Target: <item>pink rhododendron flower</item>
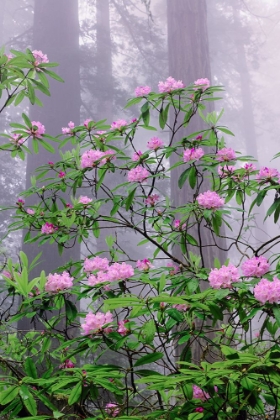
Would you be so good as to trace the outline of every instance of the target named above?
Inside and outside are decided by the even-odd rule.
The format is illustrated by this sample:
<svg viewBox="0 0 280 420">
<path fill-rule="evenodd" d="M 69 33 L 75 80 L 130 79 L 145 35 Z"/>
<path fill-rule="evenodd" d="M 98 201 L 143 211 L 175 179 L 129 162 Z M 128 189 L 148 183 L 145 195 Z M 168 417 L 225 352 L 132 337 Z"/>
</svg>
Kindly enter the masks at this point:
<svg viewBox="0 0 280 420">
<path fill-rule="evenodd" d="M 89 128 L 88 124 L 93 120 L 91 119 L 86 119 L 83 124 L 88 130 Z"/>
<path fill-rule="evenodd" d="M 224 204 L 224 199 L 219 196 L 216 192 L 208 190 L 207 192 L 199 194 L 199 196 L 197 198 L 199 205 L 207 209 L 217 209 L 223 206 Z"/>
<path fill-rule="evenodd" d="M 148 178 L 149 174 L 148 170 L 142 167 L 143 166 L 138 166 L 135 168 L 131 169 L 128 173 L 128 181 L 131 182 L 140 182 L 140 183 L 144 181 Z"/>
<path fill-rule="evenodd" d="M 199 87 L 194 89 L 196 89 L 200 88 L 204 91 L 208 88 L 210 87 L 210 82 L 208 78 L 199 78 L 201 79 L 197 79 L 194 83 L 195 86 L 197 86 Z"/>
<path fill-rule="evenodd" d="M 120 412 L 120 408 L 117 404 L 113 403 L 107 403 L 105 408 L 105 412 L 110 416 L 113 417 L 117 417 Z"/>
<path fill-rule="evenodd" d="M 226 165 L 222 167 L 220 165 L 218 168 L 218 173 L 221 178 L 224 178 L 232 176 L 236 168 L 233 166 Z"/>
<path fill-rule="evenodd" d="M 22 199 L 20 197 L 17 201 L 17 204 L 21 206 L 23 206 L 25 203 L 26 202 Z"/>
<path fill-rule="evenodd" d="M 48 279 L 45 285 L 45 290 L 48 292 L 56 292 L 67 289 L 71 288 L 73 285 L 73 277 L 70 277 L 69 272 L 65 271 L 61 274 L 53 273 L 55 274 L 49 274 L 47 279 Z"/>
<path fill-rule="evenodd" d="M 138 97 L 147 95 L 151 92 L 151 88 L 148 86 L 138 86 L 137 88 L 136 86 L 135 92 L 135 96 Z"/>
<path fill-rule="evenodd" d="M 273 281 L 270 281 L 264 278 L 261 279 L 259 283 L 255 286 L 254 291 L 254 298 L 263 304 L 268 303 L 274 304 L 272 303 L 279 303 L 280 299 L 280 281 L 277 277 L 273 277 Z"/>
<path fill-rule="evenodd" d="M 241 268 L 243 272 L 244 276 L 251 277 L 260 277 L 262 276 L 269 271 L 270 265 L 268 261 L 265 257 L 261 256 L 259 257 L 254 257 L 243 262 Z"/>
<path fill-rule="evenodd" d="M 66 207 L 70 209 L 74 208 L 72 207 L 74 206 L 70 203 L 66 203 Z"/>
<path fill-rule="evenodd" d="M 111 128 L 113 129 L 117 129 L 120 130 L 124 127 L 128 125 L 127 121 L 122 119 L 118 119 L 120 120 L 115 121 L 111 124 Z"/>
<path fill-rule="evenodd" d="M 135 152 L 132 157 L 133 162 L 134 161 L 138 161 L 143 154 L 141 151 L 137 151 L 139 152 Z"/>
<path fill-rule="evenodd" d="M 174 275 L 178 273 L 180 270 L 179 266 L 177 265 L 173 262 L 169 262 L 168 264 L 167 262 L 167 267 L 172 268 L 173 269 L 169 271 L 170 276 L 171 275 Z"/>
<path fill-rule="evenodd" d="M 41 229 L 41 233 L 44 234 L 53 234 L 58 228 L 56 227 L 51 223 L 46 222 L 42 227 Z"/>
<path fill-rule="evenodd" d="M 246 162 L 242 167 L 244 169 L 248 172 L 251 172 L 256 170 L 256 166 L 254 164 Z"/>
<path fill-rule="evenodd" d="M 21 134 L 17 134 L 16 133 L 12 134 L 12 135 L 10 139 L 10 142 L 18 146 L 19 145 L 23 144 L 25 141 L 25 139 L 21 137 L 23 136 Z"/>
<path fill-rule="evenodd" d="M 103 136 L 101 135 L 106 134 L 106 131 L 102 130 L 100 130 L 96 132 L 99 136 Z"/>
<path fill-rule="evenodd" d="M 75 365 L 71 360 L 67 359 L 65 362 L 59 365 L 59 369 L 65 369 L 74 368 L 75 366 Z"/>
<path fill-rule="evenodd" d="M 175 229 L 179 229 L 182 230 L 186 228 L 186 223 L 185 223 L 181 225 L 181 221 L 180 219 L 176 219 L 176 221 L 175 219 L 173 225 Z"/>
<path fill-rule="evenodd" d="M 65 135 L 72 134 L 72 130 L 73 130 L 75 126 L 74 122 L 70 121 L 68 124 L 68 127 L 63 127 L 62 129 L 62 133 Z"/>
<path fill-rule="evenodd" d="M 153 208 L 158 200 L 159 202 L 159 198 L 160 198 L 158 194 L 153 194 L 149 196 L 145 199 L 145 204 L 150 205 L 151 205 Z"/>
<path fill-rule="evenodd" d="M 55 165 L 54 164 L 54 162 L 50 161 L 47 163 L 51 166 Z"/>
<path fill-rule="evenodd" d="M 181 312 L 184 312 L 188 310 L 189 308 L 190 307 L 185 304 L 175 304 L 171 306 Z"/>
<path fill-rule="evenodd" d="M 206 392 L 202 390 L 202 389 L 195 385 L 193 385 L 193 398 L 196 399 L 200 399 L 201 401 L 205 401 L 209 399 L 210 397 L 210 395 Z"/>
<path fill-rule="evenodd" d="M 12 279 L 12 277 L 13 277 L 11 273 L 6 270 L 5 269 L 2 273 L 2 275 L 10 279 Z"/>
<path fill-rule="evenodd" d="M 199 136 L 196 136 L 195 140 L 198 141 L 202 141 L 203 137 L 202 135 L 197 135 Z"/>
<path fill-rule="evenodd" d="M 86 272 L 92 272 L 96 270 L 98 270 L 107 271 L 109 267 L 109 262 L 107 258 L 102 258 L 98 256 L 95 257 L 91 259 L 86 258 L 84 262 L 83 269 Z"/>
<path fill-rule="evenodd" d="M 125 280 L 133 276 L 134 274 L 134 270 L 132 266 L 123 262 L 124 263 L 114 263 L 110 266 L 108 270 L 108 274 L 112 282 L 113 281 L 118 281 Z"/>
<path fill-rule="evenodd" d="M 183 158 L 184 162 L 195 161 L 200 159 L 204 154 L 204 152 L 202 148 L 193 148 L 185 150 L 183 154 Z"/>
<path fill-rule="evenodd" d="M 204 408 L 202 407 L 198 407 L 195 409 L 195 413 L 196 412 L 202 413 L 204 410 Z"/>
<path fill-rule="evenodd" d="M 113 322 L 113 317 L 112 313 L 109 311 L 105 314 L 101 312 L 97 312 L 96 314 L 90 313 L 87 314 L 85 318 L 85 323 L 80 326 L 84 330 L 83 334 L 86 335 L 94 333 L 101 331 L 104 327 L 104 326 Z"/>
<path fill-rule="evenodd" d="M 260 182 L 264 181 L 267 182 L 273 179 L 274 177 L 274 181 L 279 182 L 280 176 L 280 174 L 277 169 L 265 167 L 262 167 L 256 177 L 259 183 Z"/>
<path fill-rule="evenodd" d="M 219 269 L 215 268 L 210 270 L 209 278 L 209 282 L 211 286 L 215 289 L 226 288 L 231 288 L 233 282 L 238 282 L 240 278 L 238 271 L 238 270 L 234 265 L 230 264 L 228 266 L 224 266 L 224 265 Z"/>
<path fill-rule="evenodd" d="M 217 160 L 220 162 L 224 161 L 228 161 L 236 159 L 236 155 L 234 150 L 231 148 L 223 148 L 219 150 L 216 155 L 217 156 Z"/>
<path fill-rule="evenodd" d="M 99 150 L 92 150 L 92 149 L 83 153 L 83 154 L 81 157 L 81 167 L 84 168 L 89 168 L 96 167 L 97 165 L 97 160 L 98 162 L 99 160 L 98 165 L 103 165 L 106 163 L 106 159 L 102 158 L 104 157 L 105 153 Z"/>
<path fill-rule="evenodd" d="M 38 121 L 32 121 L 32 128 L 30 130 L 26 131 L 33 136 L 35 138 L 42 138 L 42 136 L 45 132 L 45 127 Z"/>
<path fill-rule="evenodd" d="M 44 63 L 48 63 L 49 61 L 49 60 L 46 54 L 43 54 L 41 50 L 33 50 L 32 53 L 35 59 L 35 66 L 39 66 L 37 65 Z"/>
<path fill-rule="evenodd" d="M 136 267 L 140 270 L 144 271 L 148 271 L 148 270 L 153 267 L 152 266 L 151 262 L 147 259 L 142 259 L 144 260 L 138 260 L 136 264 Z"/>
<path fill-rule="evenodd" d="M 127 335 L 129 333 L 129 329 L 125 327 L 125 324 L 129 322 L 129 320 L 122 320 L 118 322 L 118 329 L 117 331 L 123 336 Z"/>
<path fill-rule="evenodd" d="M 34 215 L 35 213 L 36 212 L 32 209 L 29 208 L 25 211 L 30 215 Z"/>
<path fill-rule="evenodd" d="M 90 197 L 84 196 L 80 196 L 78 202 L 82 204 L 86 205 L 92 202 L 92 199 L 88 198 Z"/>
<path fill-rule="evenodd" d="M 150 150 L 155 150 L 155 151 L 162 147 L 164 144 L 164 143 L 161 139 L 157 137 L 154 137 L 152 138 L 148 141 L 147 146 Z"/>
<path fill-rule="evenodd" d="M 60 177 L 61 179 L 65 177 L 66 173 L 64 171 L 60 171 L 58 175 L 59 179 Z"/>
<path fill-rule="evenodd" d="M 109 273 L 101 271 L 100 271 L 95 275 L 91 274 L 88 278 L 88 285 L 91 286 L 95 286 L 101 283 L 107 282 L 111 282 L 111 279 Z"/>
<path fill-rule="evenodd" d="M 181 80 L 176 81 L 173 77 L 172 78 L 171 76 L 167 78 L 165 82 L 161 81 L 158 84 L 158 88 L 160 93 L 169 93 L 175 90 L 180 89 L 185 87 L 185 86 Z"/>
</svg>

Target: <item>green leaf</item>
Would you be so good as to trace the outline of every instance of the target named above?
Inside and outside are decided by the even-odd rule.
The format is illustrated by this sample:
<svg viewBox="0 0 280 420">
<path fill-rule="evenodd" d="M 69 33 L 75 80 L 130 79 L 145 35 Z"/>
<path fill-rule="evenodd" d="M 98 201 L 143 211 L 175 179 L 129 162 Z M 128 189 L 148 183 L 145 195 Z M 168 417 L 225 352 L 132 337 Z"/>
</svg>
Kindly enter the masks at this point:
<svg viewBox="0 0 280 420">
<path fill-rule="evenodd" d="M 221 127 L 216 127 L 217 129 L 223 132 L 232 136 L 234 136 L 234 133 L 233 133 L 229 130 L 227 128 Z"/>
<path fill-rule="evenodd" d="M 31 129 L 32 128 L 32 124 L 28 116 L 24 113 L 22 113 L 22 117 L 27 127 Z"/>
<path fill-rule="evenodd" d="M 191 167 L 187 168 L 184 172 L 183 171 L 179 178 L 178 183 L 179 188 L 181 189 L 186 181 L 190 173 Z"/>
<path fill-rule="evenodd" d="M 24 363 L 24 367 L 26 374 L 32 378 L 37 379 L 38 377 L 36 367 L 34 363 L 34 362 L 31 357 L 27 357 L 27 358 Z"/>
<path fill-rule="evenodd" d="M 129 210 L 134 199 L 134 196 L 137 189 L 137 187 L 133 189 L 129 194 L 127 198 L 125 203 L 126 203 L 125 207 L 127 211 Z"/>
<path fill-rule="evenodd" d="M 48 151 L 49 152 L 54 154 L 55 152 L 55 151 L 54 147 L 45 141 L 46 140 L 40 139 L 40 145 L 42 145 L 44 149 Z"/>
<path fill-rule="evenodd" d="M 159 124 L 161 129 L 164 129 L 165 126 L 168 118 L 168 113 L 170 105 L 170 102 L 166 107 L 164 110 L 163 107 L 160 111 L 159 116 Z"/>
<path fill-rule="evenodd" d="M 25 94 L 23 90 L 19 92 L 16 97 L 14 104 L 16 106 L 20 104 L 23 100 L 25 98 Z"/>
<path fill-rule="evenodd" d="M 5 390 L 4 391 L 2 390 L 0 394 L 0 403 L 1 405 L 5 405 L 15 399 L 19 392 L 19 388 L 20 389 L 17 385 L 13 386 L 12 386 Z"/>
<path fill-rule="evenodd" d="M 278 325 L 279 328 L 280 326 L 280 308 L 277 306 L 273 306 L 273 313 L 275 317 L 275 319 Z"/>
<path fill-rule="evenodd" d="M 71 405 L 75 403 L 79 400 L 82 393 L 82 384 L 83 383 L 79 382 L 74 387 L 71 392 L 68 400 L 68 404 Z"/>
<path fill-rule="evenodd" d="M 189 177 L 189 184 L 192 189 L 194 189 L 196 185 L 197 173 L 196 167 L 194 166 L 192 166 L 190 170 Z"/>
<path fill-rule="evenodd" d="M 66 313 L 67 319 L 71 322 L 76 318 L 77 314 L 77 310 L 75 305 L 69 300 L 65 300 L 66 309 Z"/>
<path fill-rule="evenodd" d="M 142 101 L 143 98 L 141 97 L 135 97 L 137 98 L 132 98 L 132 99 L 128 101 L 125 107 L 125 109 L 126 109 L 132 106 L 137 104 Z"/>
<path fill-rule="evenodd" d="M 204 414 L 202 413 L 193 413 L 187 416 L 189 417 L 186 419 L 191 420 L 198 420 L 202 418 L 203 418 Z"/>
<path fill-rule="evenodd" d="M 135 362 L 134 367 L 140 366 L 146 364 L 152 363 L 158 360 L 162 359 L 163 355 L 163 353 L 159 352 L 153 352 L 155 353 L 148 354 L 142 357 Z"/>
<path fill-rule="evenodd" d="M 21 385 L 20 390 L 20 395 L 24 405 L 31 415 L 35 416 L 37 415 L 37 409 L 36 402 L 33 396 L 26 385 Z"/>
<path fill-rule="evenodd" d="M 50 70 L 46 70 L 45 68 L 43 69 L 42 67 L 42 71 L 52 78 L 60 82 L 63 82 L 64 84 L 64 80 L 54 72 Z"/>
<path fill-rule="evenodd" d="M 143 120 L 144 126 L 149 126 L 150 116 L 149 104 L 147 101 L 141 108 L 141 116 Z"/>
<path fill-rule="evenodd" d="M 198 243 L 196 239 L 191 235 L 186 233 L 186 241 L 190 244 L 196 246 L 198 246 Z"/>
</svg>

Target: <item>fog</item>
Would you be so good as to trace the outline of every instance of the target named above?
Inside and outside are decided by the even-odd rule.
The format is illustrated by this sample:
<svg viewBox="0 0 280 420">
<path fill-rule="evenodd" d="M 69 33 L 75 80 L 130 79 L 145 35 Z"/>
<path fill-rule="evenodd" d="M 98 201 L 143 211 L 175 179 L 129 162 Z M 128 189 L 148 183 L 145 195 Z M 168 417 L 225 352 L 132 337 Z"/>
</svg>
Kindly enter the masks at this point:
<svg viewBox="0 0 280 420">
<path fill-rule="evenodd" d="M 150 85 L 156 92 L 158 82 L 170 76 L 180 79 L 187 85 L 199 78 L 209 77 L 213 85 L 224 86 L 223 100 L 215 102 L 215 110 L 226 108 L 221 123 L 235 133 L 235 137 L 226 136 L 227 145 L 246 155 L 252 155 L 259 160 L 259 166 L 279 167 L 279 160 L 269 162 L 278 151 L 280 124 L 278 100 L 280 64 L 279 50 L 280 28 L 280 2 L 275 0 L 235 0 L 231 2 L 224 0 L 152 0 L 148 1 L 130 0 L 1 0 L 0 38 L 7 51 L 11 48 L 24 50 L 28 48 L 41 50 L 53 61 L 59 62 L 58 72 L 65 82 L 59 86 L 57 82 L 51 83 L 51 98 L 44 98 L 44 108 L 31 107 L 26 103 L 1 115 L 1 132 L 8 131 L 9 121 L 21 121 L 20 115 L 23 111 L 45 124 L 47 133 L 57 136 L 70 120 L 78 125 L 88 118 L 95 120 L 107 118 L 109 123 L 118 118 L 132 119 L 138 113 L 138 108 L 124 109 L 126 100 L 134 96 L 134 88 L 139 85 Z M 30 177 L 38 166 L 51 159 L 48 153 L 43 153 L 24 162 L 9 159 L 6 154 L 0 153 L 1 207 L 14 202 L 21 190 L 30 184 Z M 71 258 L 78 259 L 98 250 L 104 240 L 101 236 L 99 241 L 91 237 L 86 247 L 74 247 L 60 259 L 56 253 L 45 245 L 42 260 L 43 267 L 48 273 Z M 258 210 L 255 219 L 251 220 L 247 239 L 255 244 L 269 238 L 275 231 L 275 225 L 269 220 L 263 225 L 264 210 Z M 1 256 L 3 263 L 8 255 L 15 258 L 22 247 L 22 236 L 17 233 L 2 241 Z M 188 192 L 183 192 L 179 198 L 174 186 L 178 180 L 172 180 L 165 187 L 176 206 L 186 199 Z M 3 239 L 12 214 L 3 211 L 0 215 L 0 234 Z M 129 249 L 137 242 L 132 234 L 127 233 L 127 237 L 122 238 L 122 244 Z M 22 248 L 32 259 L 38 252 L 38 246 L 26 245 Z M 136 258 L 144 258 L 145 250 L 134 247 Z M 228 257 L 236 263 L 240 263 L 240 256 L 233 251 Z M 194 122 L 186 129 L 185 136 L 197 130 Z M 146 144 L 149 133 L 144 137 L 139 137 L 137 145 Z M 167 142 L 169 134 L 165 131 L 158 134 Z M 238 227 L 238 215 L 233 213 L 237 220 L 231 222 Z M 273 195 L 268 201 L 268 207 L 273 201 Z M 214 255 L 209 255 L 209 265 Z"/>
</svg>

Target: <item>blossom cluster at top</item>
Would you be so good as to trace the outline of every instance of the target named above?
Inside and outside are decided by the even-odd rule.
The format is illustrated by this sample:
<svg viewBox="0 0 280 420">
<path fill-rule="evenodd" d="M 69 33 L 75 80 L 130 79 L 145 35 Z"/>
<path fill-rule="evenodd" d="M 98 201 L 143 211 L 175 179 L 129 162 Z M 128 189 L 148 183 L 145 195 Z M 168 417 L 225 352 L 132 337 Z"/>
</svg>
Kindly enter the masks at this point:
<svg viewBox="0 0 280 420">
<path fill-rule="evenodd" d="M 147 271 L 151 268 L 153 268 L 153 267 L 151 263 L 148 259 L 144 259 L 142 260 L 138 260 L 136 264 L 136 266 L 138 269 L 143 271 Z"/>
<path fill-rule="evenodd" d="M 263 304 L 267 303 L 267 302 L 272 304 L 275 303 L 279 303 L 280 301 L 280 281 L 277 277 L 273 277 L 273 281 L 270 281 L 264 278 L 262 278 L 258 284 L 254 287 L 254 298 Z"/>
<path fill-rule="evenodd" d="M 46 222 L 41 228 L 41 233 L 44 234 L 53 234 L 57 229 L 58 231 L 58 227 L 54 226 L 52 223 Z"/>
<path fill-rule="evenodd" d="M 210 270 L 209 278 L 209 282 L 211 286 L 215 289 L 226 288 L 231 288 L 233 282 L 238 282 L 240 278 L 240 276 L 238 272 L 238 270 L 233 264 L 229 264 L 228 266 L 223 265 L 220 269 L 215 268 Z"/>
<path fill-rule="evenodd" d="M 145 168 L 141 166 L 137 166 L 136 168 L 131 169 L 128 173 L 128 181 L 131 182 L 137 182 L 141 183 L 145 181 L 148 178 L 149 174 L 148 170 Z"/>
<path fill-rule="evenodd" d="M 99 163 L 99 165 L 103 165 L 105 164 L 111 159 L 115 156 L 115 151 L 111 150 L 107 150 L 104 152 L 100 150 L 94 150 L 90 149 L 82 154 L 81 159 L 81 166 L 83 169 L 87 168 L 91 168 L 96 167 Z"/>
<path fill-rule="evenodd" d="M 28 130 L 28 133 L 32 135 L 35 138 L 42 138 L 42 136 L 45 132 L 45 127 L 41 122 L 37 121 L 32 121 L 31 124 L 32 124 L 32 128 Z"/>
<path fill-rule="evenodd" d="M 243 272 L 244 276 L 251 277 L 260 277 L 262 276 L 269 271 L 270 265 L 268 261 L 265 257 L 261 256 L 257 257 L 254 257 L 245 261 L 244 262 L 241 267 Z"/>
<path fill-rule="evenodd" d="M 152 138 L 148 141 L 147 146 L 150 150 L 155 150 L 155 151 L 162 147 L 164 144 L 164 143 L 161 139 L 157 137 L 154 137 Z"/>
<path fill-rule="evenodd" d="M 231 148 L 223 148 L 219 150 L 216 155 L 217 156 L 217 160 L 220 162 L 226 161 L 230 161 L 236 159 L 236 155 L 234 150 Z"/>
<path fill-rule="evenodd" d="M 192 148 L 190 149 L 186 149 L 183 154 L 183 158 L 184 162 L 194 161 L 199 160 L 203 155 L 204 157 L 204 152 L 202 148 Z"/>
<path fill-rule="evenodd" d="M 175 90 L 184 88 L 185 84 L 180 80 L 176 80 L 172 77 L 170 76 L 164 81 L 160 81 L 158 84 L 158 89 L 160 93 L 170 93 Z M 209 79 L 205 78 L 199 78 L 201 79 L 197 79 L 194 83 L 195 87 L 194 89 L 196 90 L 200 89 L 203 91 L 210 87 L 210 83 Z M 151 88 L 148 86 L 138 86 L 135 90 L 135 96 L 138 97 L 144 96 L 148 95 L 151 91 Z"/>
<path fill-rule="evenodd" d="M 105 325 L 110 324 L 113 322 L 113 317 L 112 313 L 109 311 L 105 313 L 105 314 L 101 312 L 97 312 L 96 314 L 90 313 L 87 314 L 85 318 L 85 323 L 81 325 L 81 327 L 84 331 L 84 335 L 86 335 L 102 331 Z M 110 332 L 111 330 L 105 328 L 104 332 Z"/>
<path fill-rule="evenodd" d="M 73 285 L 73 277 L 70 277 L 69 273 L 65 271 L 61 274 L 56 274 L 58 273 L 51 274 L 50 273 L 48 277 L 45 286 L 45 290 L 48 292 L 59 292 L 59 291 L 71 288 Z"/>
<path fill-rule="evenodd" d="M 224 199 L 219 196 L 216 192 L 208 190 L 204 193 L 199 194 L 197 198 L 198 204 L 202 207 L 208 209 L 217 209 L 223 206 L 224 204 Z"/>
<path fill-rule="evenodd" d="M 33 50 L 32 53 L 35 59 L 35 66 L 39 66 L 37 65 L 44 63 L 48 63 L 49 61 L 49 60 L 46 54 L 43 54 L 41 50 Z"/>
<path fill-rule="evenodd" d="M 65 136 L 66 135 L 72 134 L 72 130 L 73 130 L 75 126 L 74 122 L 70 121 L 68 124 L 68 127 L 62 127 L 62 132 Z"/>
<path fill-rule="evenodd" d="M 134 270 L 132 266 L 123 262 L 124 263 L 113 263 L 110 265 L 107 258 L 101 258 L 97 256 L 91 259 L 86 258 L 84 262 L 84 271 L 89 274 L 88 279 L 88 283 L 91 287 L 101 283 L 119 281 L 128 279 L 134 275 Z M 94 272 L 96 274 L 90 274 Z M 105 288 L 108 289 L 108 286 Z"/>
<path fill-rule="evenodd" d="M 272 180 L 279 183 L 280 181 L 280 174 L 278 170 L 273 168 L 263 167 L 262 167 L 256 177 L 256 178 L 258 181 L 259 182 L 267 182 Z"/>
</svg>

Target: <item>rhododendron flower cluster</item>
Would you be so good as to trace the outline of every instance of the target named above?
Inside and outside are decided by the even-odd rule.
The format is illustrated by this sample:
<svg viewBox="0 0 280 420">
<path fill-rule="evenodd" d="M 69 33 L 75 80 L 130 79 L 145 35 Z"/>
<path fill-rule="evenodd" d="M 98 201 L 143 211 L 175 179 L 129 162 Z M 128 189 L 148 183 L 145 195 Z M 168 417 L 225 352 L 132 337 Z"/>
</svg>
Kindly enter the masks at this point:
<svg viewBox="0 0 280 420">
<path fill-rule="evenodd" d="M 83 334 L 86 335 L 94 333 L 99 332 L 104 328 L 104 326 L 113 322 L 113 317 L 112 313 L 109 311 L 105 314 L 101 312 L 97 312 L 96 314 L 90 313 L 87 314 L 85 318 L 85 323 L 80 326 L 84 330 Z"/>
<path fill-rule="evenodd" d="M 200 206 L 205 208 L 208 209 L 217 209 L 223 206 L 224 204 L 224 199 L 219 196 L 216 192 L 208 190 L 207 192 L 199 194 L 197 198 L 197 200 Z"/>
<path fill-rule="evenodd" d="M 38 121 L 32 121 L 32 128 L 27 132 L 29 133 L 35 138 L 42 138 L 42 136 L 45 132 L 45 126 Z"/>
<path fill-rule="evenodd" d="M 129 329 L 125 327 L 125 324 L 129 322 L 129 320 L 122 320 L 118 322 L 118 328 L 117 332 L 119 333 L 123 336 L 127 335 L 129 333 Z"/>
<path fill-rule="evenodd" d="M 172 262 L 167 263 L 167 267 L 173 269 L 169 271 L 170 276 L 171 275 L 174 275 L 178 273 L 180 270 L 179 266 L 175 264 L 175 263 L 171 261 Z"/>
<path fill-rule="evenodd" d="M 200 159 L 204 154 L 204 152 L 202 148 L 193 148 L 185 150 L 183 154 L 183 158 L 184 162 L 195 161 Z"/>
<path fill-rule="evenodd" d="M 85 259 L 84 264 L 84 271 L 87 273 L 98 272 L 95 274 L 91 274 L 88 278 L 88 283 L 91 287 L 101 283 L 107 282 L 111 282 L 125 280 L 133 276 L 134 274 L 134 270 L 132 266 L 123 262 L 124 263 L 114 263 L 110 265 L 107 258 L 101 258 L 97 256 L 92 259 Z M 108 289 L 108 287 L 105 288 Z"/>
<path fill-rule="evenodd" d="M 140 183 L 144 181 L 148 178 L 149 174 L 148 170 L 145 168 L 141 166 L 137 166 L 136 168 L 131 169 L 128 173 L 128 181 L 131 182 L 140 182 Z"/>
<path fill-rule="evenodd" d="M 173 224 L 174 228 L 177 229 L 182 229 L 182 230 L 186 228 L 186 223 L 185 223 L 181 225 L 181 221 L 180 219 L 176 219 Z"/>
<path fill-rule="evenodd" d="M 185 86 L 181 80 L 176 81 L 173 77 L 172 78 L 171 76 L 167 78 L 165 82 L 161 81 L 158 84 L 158 88 L 160 93 L 169 93 L 175 90 L 180 89 L 185 87 Z"/>
<path fill-rule="evenodd" d="M 58 175 L 59 179 L 60 177 L 61 179 L 65 177 L 66 173 L 64 171 L 60 171 Z"/>
<path fill-rule="evenodd" d="M 73 285 L 73 277 L 70 277 L 69 272 L 65 271 L 61 274 L 56 274 L 58 273 L 51 274 L 50 273 L 48 277 L 45 286 L 45 290 L 48 292 L 56 292 L 67 289 L 71 288 Z"/>
<path fill-rule="evenodd" d="M 62 127 L 62 133 L 65 135 L 72 134 L 72 131 L 75 126 L 74 122 L 70 121 L 68 124 L 68 127 Z"/>
<path fill-rule="evenodd" d="M 265 181 L 267 182 L 273 179 L 273 177 L 276 182 L 279 182 L 280 178 L 280 174 L 277 169 L 274 168 L 262 167 L 256 177 L 256 179 L 260 182 Z"/>
<path fill-rule="evenodd" d="M 86 127 L 88 130 L 89 128 L 88 124 L 93 120 L 91 119 L 86 119 L 83 124 L 85 128 Z"/>
<path fill-rule="evenodd" d="M 92 199 L 88 198 L 90 197 L 84 196 L 80 196 L 78 202 L 82 204 L 86 205 L 92 202 Z"/>
<path fill-rule="evenodd" d="M 251 277 L 260 277 L 262 276 L 269 271 L 270 265 L 268 261 L 265 257 L 261 256 L 257 257 L 254 257 L 243 262 L 241 268 L 243 272 L 244 276 Z"/>
<path fill-rule="evenodd" d="M 153 194 L 149 196 L 145 199 L 145 204 L 150 205 L 151 205 L 153 208 L 158 200 L 159 202 L 159 198 L 160 198 L 158 194 Z"/>
<path fill-rule="evenodd" d="M 113 417 L 117 417 L 120 412 L 120 408 L 117 404 L 113 403 L 107 403 L 105 408 L 105 412 L 110 416 Z"/>
<path fill-rule="evenodd" d="M 51 223 L 46 222 L 42 227 L 41 229 L 41 233 L 44 234 L 53 234 L 58 228 L 56 227 Z"/>
<path fill-rule="evenodd" d="M 185 304 L 174 304 L 172 307 L 176 309 L 181 312 L 184 312 L 188 310 L 189 308 L 189 306 Z"/>
<path fill-rule="evenodd" d="M 25 139 L 19 134 L 14 133 L 14 135 L 13 133 L 10 139 L 10 142 L 18 146 L 18 145 L 22 145 L 25 141 Z"/>
<path fill-rule="evenodd" d="M 200 399 L 201 401 L 205 401 L 209 399 L 210 397 L 209 393 L 206 392 L 202 390 L 202 389 L 195 385 L 193 385 L 193 398 L 196 399 Z"/>
<path fill-rule="evenodd" d="M 267 303 L 271 303 L 271 304 L 280 302 L 280 281 L 277 277 L 273 277 L 273 281 L 270 281 L 264 278 L 260 280 L 260 282 L 255 286 L 254 291 L 254 298 L 263 304 Z"/>
<path fill-rule="evenodd" d="M 138 97 L 144 96 L 149 94 L 151 92 L 151 88 L 148 86 L 138 86 L 137 88 L 136 86 L 135 92 L 135 96 Z"/>
<path fill-rule="evenodd" d="M 243 164 L 242 168 L 246 170 L 246 171 L 250 173 L 251 172 L 256 170 L 256 166 L 254 164 L 246 162 L 246 163 Z"/>
<path fill-rule="evenodd" d="M 20 197 L 17 201 L 17 203 L 19 206 L 23 206 L 25 203 L 26 202 L 22 199 Z"/>
<path fill-rule="evenodd" d="M 139 152 L 134 152 L 133 157 L 132 155 L 132 160 L 134 161 L 138 161 L 143 154 L 141 151 L 137 151 Z"/>
<path fill-rule="evenodd" d="M 199 87 L 200 88 L 204 91 L 208 88 L 210 87 L 210 82 L 208 78 L 199 78 L 201 79 L 197 79 L 194 83 L 194 85 Z M 197 89 L 196 87 L 195 89 Z"/>
<path fill-rule="evenodd" d="M 211 286 L 215 289 L 226 288 L 231 288 L 232 284 L 232 283 L 237 282 L 239 281 L 240 277 L 238 270 L 234 265 L 230 264 L 228 266 L 224 266 L 224 265 L 219 269 L 215 268 L 210 270 L 209 278 L 209 282 Z"/>
<path fill-rule="evenodd" d="M 67 359 L 66 361 L 65 359 L 65 362 L 59 365 L 59 369 L 65 369 L 74 368 L 75 366 L 75 365 L 71 360 Z"/>
<path fill-rule="evenodd" d="M 43 54 L 41 50 L 33 50 L 32 53 L 35 59 L 35 66 L 39 66 L 37 65 L 44 63 L 48 63 L 49 61 L 49 60 L 46 54 Z"/>
<path fill-rule="evenodd" d="M 113 129 L 117 129 L 120 130 L 124 127 L 128 125 L 127 121 L 122 119 L 117 119 L 119 120 L 115 121 L 111 124 L 111 128 Z"/>
<path fill-rule="evenodd" d="M 162 147 L 164 144 L 164 143 L 161 139 L 157 137 L 154 137 L 152 138 L 148 141 L 147 146 L 150 150 L 155 150 L 155 151 Z"/>
<path fill-rule="evenodd" d="M 233 175 L 234 172 L 236 168 L 233 166 L 226 165 L 222 167 L 220 165 L 218 168 L 218 173 L 221 178 L 225 178 Z"/>
<path fill-rule="evenodd" d="M 217 156 L 217 160 L 221 162 L 224 161 L 230 161 L 236 159 L 236 155 L 234 150 L 231 148 L 223 148 L 219 150 L 216 155 Z"/>
<path fill-rule="evenodd" d="M 30 215 L 34 215 L 35 213 L 36 212 L 32 209 L 29 208 L 25 211 Z"/>
<path fill-rule="evenodd" d="M 153 267 L 151 263 L 148 259 L 144 259 L 142 260 L 138 260 L 136 264 L 136 267 L 140 270 L 144 271 L 148 271 L 149 269 Z"/>
<path fill-rule="evenodd" d="M 83 169 L 86 168 L 90 168 L 95 167 L 98 165 L 102 165 L 106 164 L 107 160 L 109 160 L 115 155 L 115 151 L 111 150 L 108 150 L 105 152 L 98 150 L 92 150 L 92 149 L 83 153 L 81 157 L 81 166 Z M 113 155 L 112 157 L 110 156 Z"/>
</svg>

